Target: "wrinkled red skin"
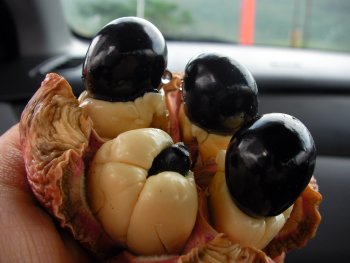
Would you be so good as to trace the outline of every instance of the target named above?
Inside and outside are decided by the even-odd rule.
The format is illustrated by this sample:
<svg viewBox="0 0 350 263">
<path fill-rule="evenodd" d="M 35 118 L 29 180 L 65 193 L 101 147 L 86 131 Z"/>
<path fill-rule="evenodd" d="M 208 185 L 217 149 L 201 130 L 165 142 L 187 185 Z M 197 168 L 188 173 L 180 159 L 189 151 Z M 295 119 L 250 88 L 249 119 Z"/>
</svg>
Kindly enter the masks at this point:
<svg viewBox="0 0 350 263">
<path fill-rule="evenodd" d="M 283 262 L 285 253 L 291 250 L 303 247 L 307 244 L 307 242 L 315 236 L 321 220 L 321 216 L 318 209 L 323 197 L 318 191 L 317 181 L 313 177 L 307 187 L 295 203 L 290 217 L 280 232 L 268 245 L 264 250 L 266 254 L 276 259 L 276 262 Z M 181 132 L 179 123 L 179 113 L 181 109 L 183 101 L 182 99 L 181 80 L 182 76 L 177 74 L 174 81 L 169 83 L 165 88 L 166 103 L 169 109 L 170 114 L 171 136 L 181 141 Z M 196 183 L 204 189 L 208 186 L 212 178 L 216 171 L 217 167 L 215 163 L 207 163 L 203 165 L 200 160 L 197 159 L 198 153 L 198 144 L 196 141 L 192 141 L 187 145 L 192 155 L 196 157 L 194 160 L 193 169 L 195 175 Z"/>
<path fill-rule="evenodd" d="M 114 255 L 119 255 L 113 259 L 117 262 L 179 262 L 183 256 L 178 255 L 153 258 L 135 256 L 126 251 L 122 252 L 120 248 L 109 238 L 91 212 L 89 206 L 85 191 L 85 178 L 88 173 L 89 163 L 94 154 L 103 142 L 93 130 L 90 118 L 84 114 L 72 92 L 68 83 L 61 77 L 56 74 L 48 74 L 44 81 L 23 112 L 20 124 L 20 134 L 28 181 L 34 194 L 43 207 L 56 218 L 63 228 L 70 230 L 74 238 L 82 243 L 100 259 L 107 259 Z M 190 239 L 184 248 L 184 253 L 192 253 L 193 249 L 206 244 L 218 235 L 210 226 L 207 220 L 206 198 L 200 190 L 201 201 L 196 224 Z M 250 253 L 254 256 L 255 250 Z"/>
<path fill-rule="evenodd" d="M 85 174 L 90 158 L 101 144 L 92 129 L 92 124 L 89 118 L 82 113 L 68 83 L 61 77 L 56 74 L 48 74 L 41 86 L 29 102 L 23 112 L 20 123 L 20 135 L 23 155 L 25 163 L 28 181 L 34 194 L 38 200 L 59 222 L 62 227 L 68 229 L 74 237 L 95 254 L 102 258 L 114 251 L 115 244 L 104 232 L 92 214 L 86 199 L 84 190 Z M 62 129 L 69 129 L 69 138 L 60 137 Z"/>
<path fill-rule="evenodd" d="M 49 74 L 43 82 L 41 87 L 28 104 L 22 115 L 20 126 L 21 139 L 28 180 L 33 191 L 39 201 L 59 222 L 63 228 L 69 229 L 74 237 L 101 259 L 113 258 L 107 262 L 156 262 L 160 263 L 177 262 L 206 262 L 205 256 L 215 244 L 223 244 L 224 250 L 230 252 L 234 247 L 236 253 L 232 262 L 283 262 L 285 252 L 291 248 L 284 246 L 282 241 L 290 241 L 293 234 L 300 232 L 300 224 L 307 218 L 312 218 L 309 224 L 313 225 L 318 212 L 314 204 L 321 201 L 314 194 L 317 189 L 309 189 L 306 196 L 302 195 L 298 204 L 310 204 L 308 205 L 298 205 L 291 224 L 287 225 L 268 247 L 267 254 L 277 256 L 274 261 L 261 251 L 253 248 L 245 248 L 232 243 L 222 234 L 218 233 L 211 227 L 207 207 L 207 199 L 206 192 L 198 188 L 199 198 L 199 208 L 196 223 L 192 233 L 184 248 L 182 255 L 170 255 L 159 257 L 140 257 L 120 248 L 111 240 L 91 213 L 84 191 L 84 185 L 90 161 L 96 151 L 103 143 L 93 129 L 91 119 L 81 111 L 68 83 L 61 77 L 56 74 Z M 177 116 L 181 103 L 181 94 L 178 89 L 170 89 L 166 91 L 167 104 L 169 108 L 170 122 L 170 132 L 175 142 L 181 140 Z M 66 123 L 62 124 L 65 128 L 73 130 L 69 135 L 74 138 L 76 130 L 83 141 L 74 142 L 70 145 L 62 138 L 57 138 L 60 124 L 56 118 L 68 119 L 71 127 L 67 127 Z M 215 164 L 205 167 L 196 167 L 196 173 L 201 175 L 204 182 L 217 170 Z M 303 235 L 304 240 L 298 242 L 303 245 L 316 232 L 317 224 L 311 234 Z M 62 109 L 60 103 L 61 98 L 68 108 Z M 74 116 L 69 115 L 71 110 L 77 112 Z M 47 107 L 54 112 L 45 112 Z M 59 144 L 55 144 L 57 140 L 62 140 Z"/>
<path fill-rule="evenodd" d="M 308 186 L 294 204 L 294 206 L 290 217 L 284 226 L 278 234 L 268 245 L 264 250 L 269 255 L 273 257 L 280 254 L 281 252 L 285 252 L 306 246 L 307 242 L 315 236 L 319 225 L 321 221 L 321 217 L 318 208 L 322 200 L 322 195 L 318 191 L 318 186 L 315 178 L 312 178 Z"/>
</svg>

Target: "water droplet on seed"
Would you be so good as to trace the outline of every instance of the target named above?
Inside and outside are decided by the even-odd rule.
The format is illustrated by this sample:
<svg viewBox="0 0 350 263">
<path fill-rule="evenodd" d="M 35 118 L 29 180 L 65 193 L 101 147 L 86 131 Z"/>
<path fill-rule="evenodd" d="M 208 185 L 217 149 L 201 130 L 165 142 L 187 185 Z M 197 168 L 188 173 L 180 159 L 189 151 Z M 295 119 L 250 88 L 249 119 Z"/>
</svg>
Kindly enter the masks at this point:
<svg viewBox="0 0 350 263">
<path fill-rule="evenodd" d="M 172 74 L 169 70 L 165 70 L 165 71 L 162 76 L 161 78 L 161 82 L 164 84 L 168 84 L 172 79 Z"/>
</svg>

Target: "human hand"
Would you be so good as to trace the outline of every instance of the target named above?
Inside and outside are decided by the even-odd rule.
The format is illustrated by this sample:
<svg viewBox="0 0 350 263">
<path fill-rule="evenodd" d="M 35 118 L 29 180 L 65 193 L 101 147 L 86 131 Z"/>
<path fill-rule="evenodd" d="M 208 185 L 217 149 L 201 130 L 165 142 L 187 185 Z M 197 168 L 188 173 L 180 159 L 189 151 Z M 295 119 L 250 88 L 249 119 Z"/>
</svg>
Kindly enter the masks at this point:
<svg viewBox="0 0 350 263">
<path fill-rule="evenodd" d="M 50 217 L 39 205 L 32 193 L 26 178 L 26 173 L 20 145 L 18 125 L 15 125 L 0 137 L 0 232 L 0 262 L 65 262 L 90 262 L 91 260 L 85 251 L 66 233 L 56 227 L 53 221 Z M 274 262 L 284 262 L 285 253 L 274 259 Z"/>
<path fill-rule="evenodd" d="M 76 241 L 75 241 L 66 233 L 56 227 L 53 221 L 47 213 L 41 209 L 30 189 L 26 177 L 26 173 L 23 159 L 20 147 L 19 132 L 18 125 L 15 125 L 0 137 L 0 234 L 0 262 L 85 262 L 89 262 L 88 256 Z"/>
</svg>

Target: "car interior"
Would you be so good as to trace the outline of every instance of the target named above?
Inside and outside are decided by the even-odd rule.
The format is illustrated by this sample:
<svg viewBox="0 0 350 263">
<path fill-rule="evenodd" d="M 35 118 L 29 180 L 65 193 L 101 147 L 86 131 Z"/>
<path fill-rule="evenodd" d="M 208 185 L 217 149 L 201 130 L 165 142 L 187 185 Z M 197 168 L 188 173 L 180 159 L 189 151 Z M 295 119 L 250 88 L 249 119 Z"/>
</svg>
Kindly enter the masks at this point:
<svg viewBox="0 0 350 263">
<path fill-rule="evenodd" d="M 347 262 L 348 236 L 350 232 L 350 213 L 347 205 L 350 200 L 350 173 L 350 53 L 285 47 L 275 47 L 263 45 L 241 45 L 237 44 L 197 41 L 186 41 L 170 39 L 166 41 L 168 46 L 168 69 L 172 72 L 183 72 L 186 64 L 194 55 L 204 52 L 216 52 L 223 53 L 243 63 L 251 72 L 257 82 L 259 93 L 259 113 L 280 112 L 287 113 L 298 118 L 307 126 L 314 138 L 317 150 L 316 168 L 314 174 L 323 198 L 320 208 L 322 219 L 316 237 L 309 241 L 305 247 L 288 253 L 285 262 Z M 76 97 L 84 90 L 82 80 L 82 65 L 90 40 L 76 35 L 67 23 L 62 1 L 52 0 L 0 0 L 0 31 L 1 35 L 0 48 L 0 134 L 19 121 L 23 109 L 48 72 L 55 72 L 65 77 L 72 87 Z"/>
</svg>

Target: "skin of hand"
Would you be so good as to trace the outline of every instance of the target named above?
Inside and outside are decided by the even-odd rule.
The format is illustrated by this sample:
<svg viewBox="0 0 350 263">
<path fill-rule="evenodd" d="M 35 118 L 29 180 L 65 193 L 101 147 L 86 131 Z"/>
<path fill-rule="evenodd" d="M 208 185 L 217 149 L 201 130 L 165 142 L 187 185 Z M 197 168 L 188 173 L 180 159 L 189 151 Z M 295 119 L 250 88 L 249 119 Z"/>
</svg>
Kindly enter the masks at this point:
<svg viewBox="0 0 350 263">
<path fill-rule="evenodd" d="M 77 242 L 70 238 L 69 234 L 59 229 L 47 213 L 40 207 L 31 191 L 26 178 L 26 173 L 23 159 L 20 147 L 18 124 L 11 128 L 0 137 L 0 239 L 0 262 L 89 262 L 89 258 L 86 252 L 81 248 Z"/>
<path fill-rule="evenodd" d="M 50 217 L 40 206 L 32 193 L 27 181 L 24 163 L 20 147 L 19 131 L 18 124 L 11 128 L 0 137 L 0 240 L 0 262 L 25 262 L 46 263 L 63 262 L 67 263 L 74 262 L 91 262 L 91 257 L 81 248 L 79 244 L 57 226 Z M 282 255 L 274 259 L 275 263 L 284 262 L 285 253 L 282 253 Z"/>
</svg>

